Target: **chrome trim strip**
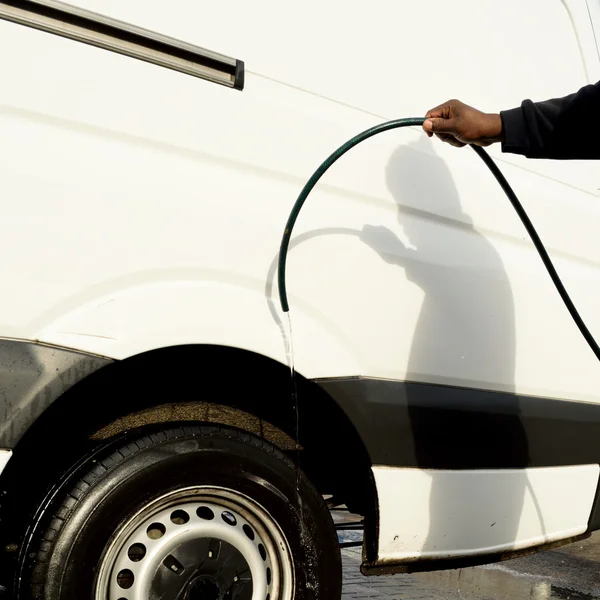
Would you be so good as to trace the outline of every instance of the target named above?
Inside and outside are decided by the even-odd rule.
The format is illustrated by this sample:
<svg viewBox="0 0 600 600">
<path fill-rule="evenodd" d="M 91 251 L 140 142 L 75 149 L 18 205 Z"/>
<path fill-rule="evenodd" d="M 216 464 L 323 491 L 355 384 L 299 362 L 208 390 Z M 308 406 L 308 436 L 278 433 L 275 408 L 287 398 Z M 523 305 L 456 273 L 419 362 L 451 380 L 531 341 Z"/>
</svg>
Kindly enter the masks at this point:
<svg viewBox="0 0 600 600">
<path fill-rule="evenodd" d="M 243 89 L 244 70 L 242 61 L 116 20 L 55 0 L 0 0 L 0 18 L 73 40 L 91 45 L 233 88 Z"/>
</svg>

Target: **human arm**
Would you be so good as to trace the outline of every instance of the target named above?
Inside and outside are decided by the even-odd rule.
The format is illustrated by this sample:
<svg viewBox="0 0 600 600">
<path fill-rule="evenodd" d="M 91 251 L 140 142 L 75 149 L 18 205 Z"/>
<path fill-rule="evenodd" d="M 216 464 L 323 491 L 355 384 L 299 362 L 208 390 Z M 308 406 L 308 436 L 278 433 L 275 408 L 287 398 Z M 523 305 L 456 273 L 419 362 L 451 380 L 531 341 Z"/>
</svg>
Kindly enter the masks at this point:
<svg viewBox="0 0 600 600">
<path fill-rule="evenodd" d="M 600 82 L 583 87 L 577 92 L 568 96 L 535 103 L 526 99 L 519 107 L 497 113 L 484 113 L 457 100 L 451 100 L 427 112 L 423 128 L 429 136 L 435 135 L 444 141 L 459 147 L 469 144 L 485 146 L 495 142 L 502 142 L 502 152 L 520 154 L 533 158 L 572 159 L 600 159 L 600 144 L 598 137 L 600 130 L 600 121 L 596 113 L 600 105 Z"/>
</svg>

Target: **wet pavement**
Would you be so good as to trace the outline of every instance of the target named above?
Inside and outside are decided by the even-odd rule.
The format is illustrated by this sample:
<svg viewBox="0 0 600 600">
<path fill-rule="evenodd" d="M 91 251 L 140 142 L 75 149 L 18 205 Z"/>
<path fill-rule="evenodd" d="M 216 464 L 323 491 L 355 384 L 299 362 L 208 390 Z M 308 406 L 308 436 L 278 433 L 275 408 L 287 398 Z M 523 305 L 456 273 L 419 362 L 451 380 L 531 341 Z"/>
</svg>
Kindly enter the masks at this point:
<svg viewBox="0 0 600 600">
<path fill-rule="evenodd" d="M 343 600 L 361 600 L 367 598 L 374 600 L 535 600 L 581 600 L 600 599 L 600 531 L 589 539 L 553 550 L 488 566 L 440 572 L 374 577 L 363 577 L 359 570 L 361 555 L 361 548 L 342 548 L 344 570 Z M 357 531 L 340 531 L 338 535 L 343 542 L 358 541 L 362 534 Z M 333 514 L 336 522 L 357 520 L 346 513 Z"/>
</svg>

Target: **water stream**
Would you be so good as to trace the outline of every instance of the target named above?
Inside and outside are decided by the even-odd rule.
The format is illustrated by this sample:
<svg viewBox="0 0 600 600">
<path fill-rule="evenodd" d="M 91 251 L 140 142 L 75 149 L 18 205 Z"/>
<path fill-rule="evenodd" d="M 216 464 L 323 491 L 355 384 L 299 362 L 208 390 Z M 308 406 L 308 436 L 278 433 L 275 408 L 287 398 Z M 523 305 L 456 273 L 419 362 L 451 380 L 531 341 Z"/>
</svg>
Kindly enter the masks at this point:
<svg viewBox="0 0 600 600">
<path fill-rule="evenodd" d="M 300 496 L 300 451 L 299 428 L 300 415 L 299 410 L 299 404 L 297 378 L 295 367 L 293 335 L 291 313 L 287 311 L 285 323 L 285 330 L 286 353 L 291 379 L 291 392 L 292 406 L 294 414 L 294 430 L 296 477 L 296 489 L 301 510 L 302 504 Z"/>
</svg>

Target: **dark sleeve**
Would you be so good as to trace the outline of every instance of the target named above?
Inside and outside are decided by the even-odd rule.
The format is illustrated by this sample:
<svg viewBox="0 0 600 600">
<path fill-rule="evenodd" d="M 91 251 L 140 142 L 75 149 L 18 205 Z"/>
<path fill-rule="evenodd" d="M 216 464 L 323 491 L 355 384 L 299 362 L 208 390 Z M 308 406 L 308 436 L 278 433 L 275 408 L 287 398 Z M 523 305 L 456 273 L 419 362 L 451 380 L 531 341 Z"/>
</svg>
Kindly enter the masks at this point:
<svg viewBox="0 0 600 600">
<path fill-rule="evenodd" d="M 565 97 L 535 103 L 530 100 L 524 100 L 520 107 L 500 112 L 503 123 L 504 139 L 502 145 L 503 152 L 525 155 L 529 158 L 574 159 L 600 159 L 600 82 L 584 87 L 574 94 Z"/>
</svg>

